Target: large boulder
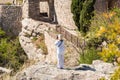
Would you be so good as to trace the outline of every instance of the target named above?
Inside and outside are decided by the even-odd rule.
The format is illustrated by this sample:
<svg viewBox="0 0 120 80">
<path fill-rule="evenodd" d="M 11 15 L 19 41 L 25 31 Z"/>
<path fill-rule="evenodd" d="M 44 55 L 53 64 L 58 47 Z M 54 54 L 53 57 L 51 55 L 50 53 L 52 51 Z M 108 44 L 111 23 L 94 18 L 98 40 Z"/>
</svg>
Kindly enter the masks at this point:
<svg viewBox="0 0 120 80">
<path fill-rule="evenodd" d="M 54 65 L 52 65 L 45 63 L 40 63 L 40 62 L 33 65 L 22 71 L 18 73 L 17 72 L 16 79 L 14 80 L 98 80 L 103 77 L 104 77 L 108 80 L 110 79 L 110 77 L 111 73 L 107 70 L 110 70 L 106 68 L 108 68 L 109 68 L 113 71 L 114 71 L 116 67 L 113 67 L 112 64 L 108 63 L 107 63 L 100 61 L 97 60 L 97 61 L 92 62 L 95 64 L 90 65 L 86 64 L 82 64 L 78 66 L 72 68 L 56 69 L 58 68 Z M 107 66 L 111 66 L 112 67 L 107 67 Z M 105 72 L 105 68 L 106 70 L 106 74 Z M 102 68 L 104 69 L 101 69 Z"/>
<path fill-rule="evenodd" d="M 114 72 L 115 68 L 115 66 L 111 63 L 107 63 L 100 60 L 95 60 L 95 62 L 94 60 L 92 64 L 93 66 L 96 70 L 96 71 L 101 72 L 106 74 L 110 74 Z"/>
</svg>

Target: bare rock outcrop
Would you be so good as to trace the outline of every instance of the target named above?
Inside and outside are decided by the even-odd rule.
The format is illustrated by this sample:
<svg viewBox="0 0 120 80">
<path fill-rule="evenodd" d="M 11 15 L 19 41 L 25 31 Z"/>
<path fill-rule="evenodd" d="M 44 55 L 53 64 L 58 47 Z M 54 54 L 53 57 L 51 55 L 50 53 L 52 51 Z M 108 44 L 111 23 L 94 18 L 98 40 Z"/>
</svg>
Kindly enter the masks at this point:
<svg viewBox="0 0 120 80">
<path fill-rule="evenodd" d="M 42 22 L 41 24 L 38 20 L 38 22 L 34 20 L 30 19 L 24 19 L 22 22 L 22 27 L 23 25 L 21 33 L 19 35 L 19 40 L 21 44 L 22 48 L 23 48 L 27 55 L 30 60 L 37 60 L 37 59 L 42 61 L 43 60 L 45 59 L 45 55 L 42 55 L 42 50 L 39 48 L 40 49 L 36 48 L 37 47 L 33 44 L 32 39 L 35 37 L 39 37 L 39 33 L 42 33 L 42 30 L 43 32 L 46 27 L 43 25 L 42 26 Z"/>
<path fill-rule="evenodd" d="M 54 44 L 55 43 L 55 39 L 51 34 L 50 36 L 49 32 L 53 32 L 51 33 L 56 36 L 57 34 L 59 34 L 54 31 L 56 28 L 56 24 L 52 24 L 39 21 L 34 20 L 30 18 L 26 18 L 22 20 L 22 27 L 23 25 L 21 33 L 19 35 L 19 40 L 21 44 L 21 45 L 23 48 L 28 57 L 28 59 L 33 60 L 38 60 L 44 62 L 55 64 L 57 63 L 56 54 L 56 48 Z M 71 66 L 77 65 L 78 63 L 77 58 L 79 57 L 79 53 L 75 50 L 73 44 L 69 42 L 66 39 L 65 42 L 65 48 L 66 46 L 65 55 L 65 64 Z M 42 54 L 43 52 L 40 48 L 36 48 L 36 47 L 33 42 L 33 40 L 32 42 L 33 38 L 37 38 L 40 37 L 40 33 L 44 34 L 45 38 L 45 43 L 48 50 L 48 54 L 46 55 Z"/>
<path fill-rule="evenodd" d="M 84 64 L 82 64 L 76 67 L 70 68 L 65 68 L 61 70 L 62 69 L 57 69 L 55 65 L 51 65 L 44 63 L 40 63 L 40 62 L 35 64 L 20 72 L 16 75 L 16 80 L 97 80 L 101 78 L 101 77 L 105 77 L 108 80 L 110 79 L 110 75 L 112 74 L 116 67 L 114 66 L 110 63 L 106 63 L 102 61 L 97 60 L 95 61 L 94 61 L 92 65 Z M 97 64 L 93 64 L 95 63 L 99 63 L 99 65 Z M 104 65 L 104 69 L 103 67 Z"/>
<path fill-rule="evenodd" d="M 0 80 L 3 80 L 6 75 L 11 73 L 12 71 L 12 70 L 1 67 L 0 68 Z"/>
</svg>

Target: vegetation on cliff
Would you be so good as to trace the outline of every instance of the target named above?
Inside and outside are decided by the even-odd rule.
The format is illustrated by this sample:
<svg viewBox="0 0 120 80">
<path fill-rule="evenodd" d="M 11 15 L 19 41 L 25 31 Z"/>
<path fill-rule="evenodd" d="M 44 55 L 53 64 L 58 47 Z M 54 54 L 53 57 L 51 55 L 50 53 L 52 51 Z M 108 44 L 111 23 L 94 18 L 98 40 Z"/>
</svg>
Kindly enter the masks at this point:
<svg viewBox="0 0 120 80">
<path fill-rule="evenodd" d="M 92 21 L 91 29 L 90 30 L 87 36 L 88 38 L 89 36 L 89 42 L 90 40 L 90 39 L 95 40 L 97 40 L 96 43 L 100 43 L 96 45 L 100 46 L 101 44 L 101 52 L 99 52 L 99 54 L 104 61 L 112 62 L 115 57 L 120 57 L 120 51 L 119 47 L 120 43 L 120 38 L 119 40 L 120 36 L 119 37 L 120 33 L 119 31 L 120 29 L 119 25 L 120 27 L 119 21 L 120 23 L 120 18 L 119 13 L 120 9 L 115 9 L 109 12 L 100 14 L 96 14 L 96 15 Z M 96 44 L 94 43 L 93 43 L 91 44 Z"/>
<path fill-rule="evenodd" d="M 45 42 L 45 38 L 44 34 L 40 33 L 40 35 L 37 39 L 37 37 L 33 37 L 33 39 L 32 40 L 36 47 L 39 49 L 39 48 L 42 49 L 43 52 L 42 53 L 46 55 L 48 54 L 47 46 L 46 46 Z"/>
<path fill-rule="evenodd" d="M 80 32 L 85 33 L 84 37 L 87 43 L 87 48 L 83 50 L 81 55 L 80 56 L 79 62 L 82 63 L 90 63 L 95 59 L 100 59 L 100 58 L 105 61 L 110 62 L 116 61 L 115 60 L 115 59 L 120 57 L 120 24 L 120 17 L 119 12 L 120 14 L 120 9 L 116 8 L 106 13 L 102 13 L 98 14 L 95 13 L 93 14 L 94 9 L 93 6 L 95 2 L 95 0 L 72 0 L 71 9 L 72 14 L 73 12 L 73 18 L 75 22 L 76 25 L 80 31 Z M 116 80 L 120 79 L 120 69 L 117 69 L 114 74 L 111 76 L 111 80 Z M 95 57 L 96 56 L 98 57 Z"/>
<path fill-rule="evenodd" d="M 114 62 L 114 61 L 118 59 L 116 58 L 120 58 L 120 16 L 119 12 L 120 14 L 120 9 L 118 8 L 116 8 L 112 10 L 111 11 L 98 14 L 95 14 L 94 18 L 95 19 L 91 20 L 91 25 L 90 30 L 87 34 L 86 36 L 87 42 L 90 42 L 88 43 L 92 45 L 89 46 L 94 47 L 98 47 L 95 49 L 99 49 L 98 55 L 102 58 L 101 59 L 107 62 Z M 120 69 L 117 69 L 113 75 L 111 76 L 111 80 L 116 80 L 120 79 Z M 94 41 L 96 42 L 93 42 Z"/>
<path fill-rule="evenodd" d="M 0 66 L 13 69 L 15 71 L 19 69 L 25 61 L 27 58 L 25 54 L 23 49 L 21 47 L 19 42 L 18 37 L 8 36 L 0 27 Z"/>
<path fill-rule="evenodd" d="M 93 5 L 94 7 L 95 0 L 72 0 L 71 9 L 72 14 L 73 12 L 73 18 L 75 22 L 76 25 L 81 32 L 86 33 L 89 29 L 90 25 L 90 21 L 91 19 L 94 14 L 93 13 L 94 9 Z"/>
</svg>

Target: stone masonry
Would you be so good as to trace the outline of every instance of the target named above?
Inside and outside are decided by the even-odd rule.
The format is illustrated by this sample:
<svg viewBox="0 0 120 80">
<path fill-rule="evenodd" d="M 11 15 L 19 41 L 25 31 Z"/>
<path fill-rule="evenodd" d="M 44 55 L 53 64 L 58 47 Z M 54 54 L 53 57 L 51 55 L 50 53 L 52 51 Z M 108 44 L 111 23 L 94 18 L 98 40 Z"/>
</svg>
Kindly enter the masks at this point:
<svg viewBox="0 0 120 80">
<path fill-rule="evenodd" d="M 73 14 L 72 16 L 71 9 L 71 4 L 72 0 L 26 0 L 23 6 L 23 18 L 30 18 L 39 20 L 41 18 L 40 15 L 40 7 L 43 8 L 49 6 L 49 9 L 47 13 L 48 13 L 48 19 L 49 21 L 57 23 L 63 26 L 65 26 L 70 29 L 76 29 L 75 23 L 74 22 L 72 18 Z M 40 6 L 40 2 L 42 5 L 42 2 L 46 2 L 49 4 L 45 6 L 41 5 Z"/>
<path fill-rule="evenodd" d="M 53 15 L 54 10 L 52 9 L 54 9 L 53 6 L 53 0 L 26 0 L 26 1 L 23 6 L 23 14 L 24 12 L 23 16 L 24 18 L 28 17 L 39 20 L 41 19 L 40 14 L 40 7 L 42 7 L 40 4 L 40 2 L 47 2 L 49 7 L 49 11 L 46 13 L 50 13 L 48 15 L 49 18 L 47 19 L 52 20 L 53 18 L 54 13 Z M 47 4 L 45 7 L 47 8 Z"/>
<path fill-rule="evenodd" d="M 115 7 L 119 7 L 120 9 L 120 0 L 96 0 L 94 7 L 97 12 L 106 12 L 110 9 L 111 9 Z"/>
<path fill-rule="evenodd" d="M 74 22 L 72 18 L 73 14 L 71 12 L 71 6 L 72 0 L 23 0 L 23 4 L 24 3 L 22 8 L 21 10 L 21 6 L 11 5 L 10 6 L 6 5 L 0 5 L 0 21 L 1 27 L 2 25 L 5 30 L 13 31 L 12 32 L 12 33 L 17 34 L 20 32 L 21 28 L 21 24 L 20 22 L 22 17 L 25 18 L 29 18 L 38 19 L 36 20 L 42 19 L 43 22 L 44 20 L 44 19 L 48 21 L 54 22 L 66 27 L 68 28 L 66 29 L 72 32 L 73 31 L 78 27 L 76 27 Z M 94 5 L 95 9 L 95 10 L 103 12 L 107 10 L 108 8 L 109 7 L 116 6 L 120 7 L 120 0 L 116 0 L 116 3 L 112 5 L 112 4 L 109 3 L 110 0 L 96 0 L 95 7 Z M 48 17 L 46 18 L 43 17 L 43 19 L 40 15 L 40 13 L 44 7 L 45 10 L 45 8 L 47 9 L 46 12 L 48 15 Z M 48 3 L 44 5 L 43 2 L 44 2 Z"/>
<path fill-rule="evenodd" d="M 21 26 L 22 27 L 20 20 L 21 22 L 22 16 L 22 10 L 21 6 L 17 6 L 13 5 L 15 6 L 11 5 L 7 6 L 9 5 L 0 5 L 0 27 L 1 27 L 9 34 L 13 33 L 11 34 L 14 35 L 12 34 L 17 35 L 18 35 L 21 30 Z"/>
</svg>

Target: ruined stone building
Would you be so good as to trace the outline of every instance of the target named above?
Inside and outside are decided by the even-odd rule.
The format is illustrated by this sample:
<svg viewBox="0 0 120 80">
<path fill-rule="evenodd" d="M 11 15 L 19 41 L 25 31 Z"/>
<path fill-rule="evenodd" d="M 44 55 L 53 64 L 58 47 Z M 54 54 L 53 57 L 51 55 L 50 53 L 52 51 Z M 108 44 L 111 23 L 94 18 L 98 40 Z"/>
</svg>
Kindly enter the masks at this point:
<svg viewBox="0 0 120 80">
<path fill-rule="evenodd" d="M 72 31 L 75 29 L 77 29 L 77 27 L 76 27 L 72 17 L 73 17 L 73 14 L 71 12 L 71 6 L 72 0 L 23 0 L 23 4 L 21 5 L 0 5 L 0 25 L 6 29 L 4 30 L 8 30 L 9 27 L 11 32 L 11 28 L 13 31 L 13 33 L 18 34 L 20 32 L 22 25 L 21 27 L 21 23 L 20 21 L 25 18 L 31 18 L 35 20 L 38 20 L 48 22 L 57 23 L 63 26 L 68 27 L 66 28 Z M 107 10 L 117 6 L 120 7 L 120 0 L 96 0 L 96 2 L 94 6 L 95 10 L 99 11 L 100 12 L 109 11 Z M 0 0 L 0 4 L 2 2 L 8 1 L 8 0 Z M 12 3 L 13 0 L 9 0 Z"/>
<path fill-rule="evenodd" d="M 25 4 L 24 2 L 23 11 L 23 17 L 29 17 L 37 20 L 48 21 L 52 21 L 58 23 L 68 22 L 65 17 L 69 16 L 68 17 L 67 19 L 69 20 L 69 18 L 72 24 L 74 23 L 72 19 L 71 21 L 72 17 L 71 10 L 71 6 L 72 0 L 24 0 Z M 120 7 L 120 0 L 96 0 L 94 7 L 96 11 L 103 12 L 105 12 L 115 7 Z M 62 18 L 62 20 L 59 19 Z"/>
<path fill-rule="evenodd" d="M 28 17 L 39 20 L 43 20 L 44 22 L 44 20 L 49 21 L 55 21 L 55 11 L 54 0 L 26 0 L 26 1 L 23 7 L 23 14 L 24 12 L 23 17 Z"/>
</svg>

